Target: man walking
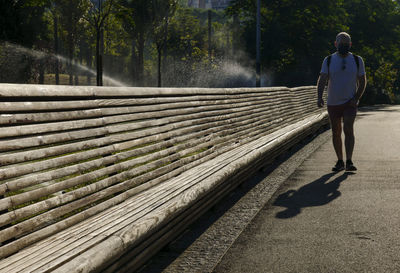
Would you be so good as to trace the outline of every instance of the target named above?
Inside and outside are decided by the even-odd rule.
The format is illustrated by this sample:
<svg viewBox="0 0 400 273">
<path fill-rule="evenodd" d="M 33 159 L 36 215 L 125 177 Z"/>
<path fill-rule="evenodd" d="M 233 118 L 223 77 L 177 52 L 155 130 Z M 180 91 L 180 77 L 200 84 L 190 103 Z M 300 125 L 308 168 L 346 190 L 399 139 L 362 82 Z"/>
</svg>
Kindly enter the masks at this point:
<svg viewBox="0 0 400 273">
<path fill-rule="evenodd" d="M 332 171 L 340 171 L 346 169 L 348 171 L 355 171 L 357 170 L 352 161 L 352 156 L 355 142 L 354 131 L 353 127 L 357 111 L 357 107 L 360 99 L 364 92 L 366 85 L 366 79 L 364 63 L 362 58 L 349 52 L 350 48 L 352 44 L 350 35 L 345 32 L 340 32 L 336 38 L 335 45 L 337 52 L 325 58 L 323 62 L 317 85 L 318 91 L 318 107 L 323 107 L 324 103 L 322 96 L 325 87 L 328 81 L 328 92 L 327 105 L 332 131 L 333 144 L 338 160 Z M 345 137 L 346 165 L 344 164 L 342 146 L 342 120 L 343 122 L 343 130 Z"/>
</svg>

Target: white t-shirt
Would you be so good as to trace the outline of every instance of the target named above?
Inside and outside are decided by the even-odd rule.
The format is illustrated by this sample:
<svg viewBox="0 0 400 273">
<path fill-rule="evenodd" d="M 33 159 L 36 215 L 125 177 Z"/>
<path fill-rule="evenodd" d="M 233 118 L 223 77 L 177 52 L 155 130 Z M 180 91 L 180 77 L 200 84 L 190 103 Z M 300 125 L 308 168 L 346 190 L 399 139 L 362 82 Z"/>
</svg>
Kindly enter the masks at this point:
<svg viewBox="0 0 400 273">
<path fill-rule="evenodd" d="M 328 94 L 327 105 L 339 105 L 344 104 L 351 100 L 355 96 L 356 92 L 357 84 L 357 66 L 352 53 L 350 53 L 343 59 L 337 52 L 332 55 L 329 67 L 329 72 Z M 358 76 L 362 76 L 365 75 L 365 69 L 363 59 L 359 56 L 359 63 Z M 321 73 L 328 74 L 327 56 L 322 63 Z"/>
</svg>

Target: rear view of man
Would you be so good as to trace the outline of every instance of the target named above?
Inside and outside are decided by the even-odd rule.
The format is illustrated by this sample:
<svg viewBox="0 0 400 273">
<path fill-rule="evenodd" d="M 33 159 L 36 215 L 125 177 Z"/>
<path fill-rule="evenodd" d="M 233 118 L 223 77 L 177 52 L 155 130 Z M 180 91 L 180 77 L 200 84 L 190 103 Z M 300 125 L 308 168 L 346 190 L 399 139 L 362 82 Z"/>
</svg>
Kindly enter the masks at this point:
<svg viewBox="0 0 400 273">
<path fill-rule="evenodd" d="M 332 134 L 333 144 L 338 160 L 331 171 L 340 171 L 346 169 L 348 171 L 356 171 L 357 169 L 352 162 L 352 158 L 355 141 L 353 125 L 356 117 L 358 103 L 365 90 L 366 84 L 366 79 L 364 63 L 362 58 L 352 54 L 349 50 L 352 44 L 350 35 L 345 32 L 340 32 L 336 38 L 335 45 L 337 52 L 325 58 L 323 62 L 321 72 L 317 83 L 318 91 L 318 107 L 323 107 L 324 103 L 322 96 L 325 87 L 328 82 L 328 90 L 327 107 L 332 129 Z M 345 137 L 346 165 L 344 164 L 342 146 L 342 121 L 343 123 L 343 130 Z"/>
</svg>

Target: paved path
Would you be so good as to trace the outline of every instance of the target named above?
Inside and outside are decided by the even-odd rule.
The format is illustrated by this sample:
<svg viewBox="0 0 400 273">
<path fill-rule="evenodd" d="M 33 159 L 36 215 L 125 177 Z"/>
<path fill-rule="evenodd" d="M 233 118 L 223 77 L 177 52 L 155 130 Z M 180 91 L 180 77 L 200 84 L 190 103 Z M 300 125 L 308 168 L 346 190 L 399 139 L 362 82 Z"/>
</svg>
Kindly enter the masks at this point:
<svg viewBox="0 0 400 273">
<path fill-rule="evenodd" d="M 213 272 L 319 272 L 400 272 L 400 106 L 395 106 L 373 108 L 360 112 L 356 124 L 356 145 L 353 161 L 359 169 L 355 174 L 342 172 L 336 174 L 329 171 L 336 160 L 332 145 L 329 140 L 299 166 L 284 184 L 241 234 Z"/>
</svg>

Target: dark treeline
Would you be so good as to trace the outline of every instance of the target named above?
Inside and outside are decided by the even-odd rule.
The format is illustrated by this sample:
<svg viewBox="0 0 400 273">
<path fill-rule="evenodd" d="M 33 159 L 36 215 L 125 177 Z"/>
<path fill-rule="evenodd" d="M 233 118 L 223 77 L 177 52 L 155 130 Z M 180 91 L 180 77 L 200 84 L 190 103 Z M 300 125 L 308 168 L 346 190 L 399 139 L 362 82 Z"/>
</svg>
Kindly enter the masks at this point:
<svg viewBox="0 0 400 273">
<path fill-rule="evenodd" d="M 102 72 L 131 86 L 187 86 L 216 87 L 255 86 L 255 61 L 256 0 L 232 0 L 230 7 L 224 11 L 211 11 L 188 8 L 184 0 L 0 0 L 0 53 L 0 82 L 45 82 L 45 78 L 51 75 L 54 83 L 60 82 L 60 77 L 64 76 L 70 84 L 102 84 Z M 397 78 L 400 61 L 400 3 L 392 0 L 354 0 L 350 1 L 324 0 L 261 0 L 261 30 L 262 38 L 261 53 L 263 84 L 288 86 L 315 85 L 323 58 L 335 51 L 333 44 L 336 34 L 341 31 L 349 31 L 353 40 L 352 52 L 362 56 L 366 64 L 368 87 L 362 103 L 399 103 L 400 83 Z M 207 23 L 211 14 L 211 29 Z M 63 59 L 56 59 L 54 55 L 61 55 Z"/>
<path fill-rule="evenodd" d="M 54 75 L 54 80 L 59 79 L 58 74 L 68 77 L 68 84 L 82 84 L 82 78 L 87 79 L 85 83 L 91 84 L 98 74 L 103 73 L 128 85 L 137 86 L 225 86 L 252 85 L 252 71 L 236 64 L 241 58 L 233 58 L 232 46 L 234 37 L 231 19 L 222 11 L 211 11 L 211 28 L 208 27 L 208 10 L 188 8 L 185 0 L 32 0 L 0 1 L 1 18 L 0 35 L 0 70 L 5 72 L 0 77 L 1 82 L 34 82 L 43 83 L 46 75 Z M 102 85 L 102 76 L 96 79 L 97 85 Z M 55 55 L 63 56 L 62 60 L 56 60 Z M 234 55 L 245 56 L 241 52 Z M 208 37 L 211 29 L 211 41 Z M 44 55 L 37 52 L 49 53 Z M 36 51 L 29 51 L 25 49 L 32 49 Z M 84 67 L 91 69 L 85 71 Z"/>
<path fill-rule="evenodd" d="M 321 68 L 321 64 L 324 57 L 335 52 L 334 41 L 338 32 L 343 31 L 350 33 L 353 43 L 352 52 L 363 57 L 366 64 L 368 86 L 362 103 L 400 103 L 400 83 L 397 79 L 400 62 L 400 5 L 398 1 L 388 0 L 326 0 L 322 1 L 314 0 L 269 0 L 262 2 L 261 16 L 262 40 L 262 66 L 264 71 L 270 71 L 274 76 L 274 85 L 294 86 L 314 84 Z M 256 0 L 234 0 L 227 12 L 230 16 L 239 18 L 241 24 L 240 28 L 243 46 L 253 59 L 255 56 L 255 26 Z"/>
</svg>

